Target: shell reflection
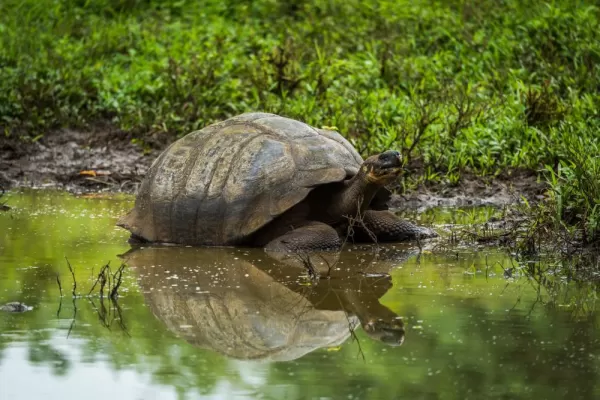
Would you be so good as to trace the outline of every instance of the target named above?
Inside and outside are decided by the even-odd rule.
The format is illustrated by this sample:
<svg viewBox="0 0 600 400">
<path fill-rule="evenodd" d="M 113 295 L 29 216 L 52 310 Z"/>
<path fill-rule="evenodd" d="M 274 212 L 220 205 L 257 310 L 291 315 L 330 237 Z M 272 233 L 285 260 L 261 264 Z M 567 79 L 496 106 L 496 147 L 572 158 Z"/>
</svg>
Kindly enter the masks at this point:
<svg viewBox="0 0 600 400">
<path fill-rule="evenodd" d="M 155 316 L 165 324 L 169 330 L 193 345 L 213 350 L 232 358 L 282 361 L 296 359 L 319 348 L 340 345 L 353 334 L 353 330 L 361 325 L 369 337 L 390 345 L 401 345 L 404 340 L 403 322 L 396 314 L 378 301 L 392 286 L 389 270 L 403 261 L 411 253 L 397 254 L 385 261 L 373 262 L 373 254 L 354 252 L 332 253 L 315 253 L 301 256 L 287 255 L 269 255 L 262 251 L 219 248 L 150 247 L 132 250 L 123 256 L 125 262 L 136 270 L 146 301 Z M 316 282 L 305 279 L 306 270 L 303 266 L 308 259 L 322 277 Z"/>
</svg>

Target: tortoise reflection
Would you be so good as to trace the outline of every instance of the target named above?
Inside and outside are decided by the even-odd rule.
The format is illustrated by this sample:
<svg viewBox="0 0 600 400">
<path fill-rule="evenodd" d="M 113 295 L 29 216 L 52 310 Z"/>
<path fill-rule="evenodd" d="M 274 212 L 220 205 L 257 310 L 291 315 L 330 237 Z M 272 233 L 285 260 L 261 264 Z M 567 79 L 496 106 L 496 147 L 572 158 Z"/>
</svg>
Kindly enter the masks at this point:
<svg viewBox="0 0 600 400">
<path fill-rule="evenodd" d="M 363 253 L 314 253 L 309 256 L 297 257 L 293 255 L 269 254 L 254 249 L 158 247 L 135 249 L 123 256 L 127 264 L 135 268 L 147 303 L 154 315 L 166 325 L 168 329 L 191 344 L 216 351 L 230 357 L 240 359 L 293 360 L 319 348 L 341 345 L 360 324 L 369 337 L 389 345 L 401 345 L 404 339 L 403 321 L 378 301 L 392 286 L 389 270 L 403 260 L 406 256 L 396 257 L 394 261 L 366 262 L 373 257 Z M 317 282 L 302 278 L 307 260 L 323 278 Z"/>
</svg>

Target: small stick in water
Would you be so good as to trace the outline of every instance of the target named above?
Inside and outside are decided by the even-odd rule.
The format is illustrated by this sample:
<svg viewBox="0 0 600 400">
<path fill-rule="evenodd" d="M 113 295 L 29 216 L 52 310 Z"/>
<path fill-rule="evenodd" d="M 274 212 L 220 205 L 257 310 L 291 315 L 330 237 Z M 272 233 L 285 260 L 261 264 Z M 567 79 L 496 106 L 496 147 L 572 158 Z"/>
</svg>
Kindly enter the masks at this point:
<svg viewBox="0 0 600 400">
<path fill-rule="evenodd" d="M 76 292 L 77 285 L 75 276 L 74 271 L 67 257 L 65 257 L 67 264 L 72 276 L 73 280 L 73 284 L 72 293 L 73 297 L 77 297 Z"/>
<path fill-rule="evenodd" d="M 63 297 L 63 294 L 62 287 L 60 279 L 59 274 L 56 275 L 56 279 L 59 289 L 60 293 L 60 297 Z"/>
<path fill-rule="evenodd" d="M 107 265 L 102 270 L 99 276 L 100 280 L 100 287 L 99 294 L 100 292 L 100 297 L 101 299 L 104 295 L 104 289 L 107 282 L 107 280 L 106 275 L 107 275 L 106 271 L 110 268 L 107 263 Z"/>
<path fill-rule="evenodd" d="M 102 267 L 95 282 L 92 287 L 88 293 L 88 296 L 92 293 L 99 281 L 101 282 L 104 275 L 106 269 L 109 268 L 110 260 L 106 265 Z M 101 291 L 103 290 L 102 288 L 103 284 L 101 287 Z"/>
<path fill-rule="evenodd" d="M 122 275 L 125 265 L 126 264 L 122 264 L 113 276 L 113 283 L 114 285 L 112 290 L 110 293 L 110 298 L 114 300 L 118 295 L 118 290 L 122 282 Z"/>
</svg>

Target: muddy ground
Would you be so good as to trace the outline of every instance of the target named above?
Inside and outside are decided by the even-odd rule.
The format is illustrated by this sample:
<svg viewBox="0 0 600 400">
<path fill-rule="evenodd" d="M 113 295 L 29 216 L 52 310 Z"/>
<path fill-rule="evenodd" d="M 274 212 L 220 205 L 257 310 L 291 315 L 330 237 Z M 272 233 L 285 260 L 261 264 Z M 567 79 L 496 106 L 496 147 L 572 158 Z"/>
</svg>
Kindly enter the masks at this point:
<svg viewBox="0 0 600 400">
<path fill-rule="evenodd" d="M 158 155 L 159 151 L 153 150 L 145 154 L 139 145 L 133 144 L 130 138 L 117 131 L 105 130 L 100 129 L 86 132 L 64 129 L 45 136 L 37 142 L 27 143 L 17 139 L 0 139 L 0 185 L 6 188 L 21 187 L 48 188 L 57 188 L 75 192 L 105 191 L 126 192 L 135 192 L 154 158 Z"/>
<path fill-rule="evenodd" d="M 47 188 L 57 188 L 77 193 L 102 191 L 135 193 L 146 172 L 155 158 L 168 144 L 166 140 L 153 140 L 151 148 L 142 149 L 140 145 L 133 144 L 130 136 L 118 131 L 105 128 L 99 128 L 89 131 L 81 131 L 65 129 L 46 135 L 35 143 L 25 143 L 19 139 L 0 138 L 0 186 L 5 189 L 20 187 Z M 416 190 L 393 197 L 391 206 L 398 208 L 424 209 L 434 206 L 493 205 L 499 206 L 519 202 L 522 196 L 532 201 L 541 199 L 546 188 L 544 184 L 539 182 L 534 173 L 527 171 L 513 171 L 498 177 L 486 179 L 465 174 L 457 186 L 441 184 L 420 187 Z"/>
</svg>

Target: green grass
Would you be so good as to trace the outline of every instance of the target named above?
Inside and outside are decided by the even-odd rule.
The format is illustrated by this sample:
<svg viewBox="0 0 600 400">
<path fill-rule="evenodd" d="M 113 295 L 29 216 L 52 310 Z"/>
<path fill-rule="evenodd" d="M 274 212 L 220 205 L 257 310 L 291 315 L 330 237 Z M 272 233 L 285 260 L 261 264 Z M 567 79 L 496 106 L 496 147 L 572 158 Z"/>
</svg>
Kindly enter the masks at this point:
<svg viewBox="0 0 600 400">
<path fill-rule="evenodd" d="M 581 230 L 582 242 L 591 243 L 600 239 L 600 146 L 597 141 L 593 142 L 588 141 L 584 138 L 578 138 L 571 138 L 570 144 L 555 170 L 547 166 L 548 174 L 547 174 L 551 189 L 550 194 L 550 208 L 554 215 L 549 219 L 567 229 L 571 226 L 576 226 Z M 600 134 L 597 130 L 596 135 Z"/>
<path fill-rule="evenodd" d="M 334 126 L 364 154 L 395 148 L 402 150 L 413 166 L 421 166 L 412 182 L 430 181 L 457 184 L 463 172 L 494 176 L 513 167 L 541 171 L 552 185 L 552 201 L 557 223 L 584 224 L 590 237 L 599 235 L 598 184 L 600 178 L 597 154 L 600 128 L 600 43 L 598 39 L 600 12 L 597 2 L 558 0 L 552 2 L 507 0 L 405 0 L 320 0 L 310 1 L 244 0 L 167 1 L 137 0 L 4 0 L 0 5 L 0 123 L 6 135 L 18 135 L 29 141 L 63 126 L 79 127 L 108 121 L 143 141 L 150 133 L 174 137 L 242 112 L 261 110 L 281 114 L 319 126 Z"/>
</svg>

